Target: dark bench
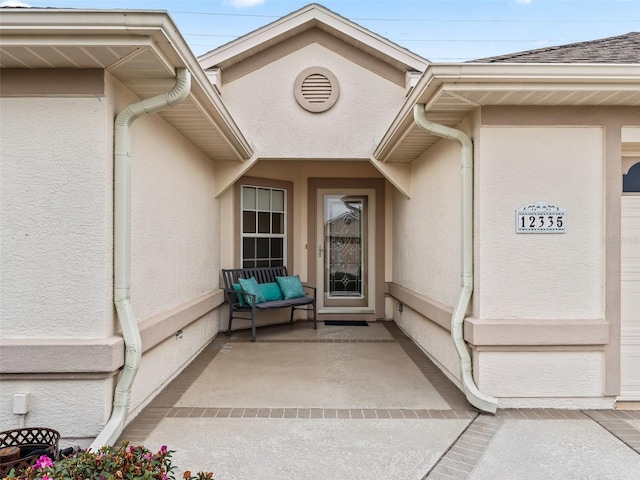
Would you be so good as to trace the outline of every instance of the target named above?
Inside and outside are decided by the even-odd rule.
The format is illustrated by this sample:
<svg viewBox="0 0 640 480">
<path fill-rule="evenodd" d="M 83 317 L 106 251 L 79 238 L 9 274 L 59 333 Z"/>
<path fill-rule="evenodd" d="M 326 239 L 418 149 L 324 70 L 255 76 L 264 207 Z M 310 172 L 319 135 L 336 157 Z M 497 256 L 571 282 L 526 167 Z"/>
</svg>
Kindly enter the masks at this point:
<svg viewBox="0 0 640 480">
<path fill-rule="evenodd" d="M 284 308 L 291 308 L 289 321 L 292 325 L 295 310 L 313 311 L 313 327 L 317 330 L 316 293 L 316 287 L 302 285 L 306 295 L 297 298 L 273 300 L 260 303 L 255 303 L 256 295 L 246 291 L 239 286 L 239 278 L 246 279 L 255 278 L 258 284 L 277 283 L 276 277 L 288 277 L 287 268 L 283 267 L 272 267 L 232 269 L 222 269 L 226 299 L 229 305 L 229 319 L 227 333 L 230 337 L 233 319 L 251 320 L 252 342 L 256 342 L 256 328 L 255 321 L 257 311 Z M 245 305 L 241 305 L 239 295 L 243 295 L 246 303 Z"/>
</svg>

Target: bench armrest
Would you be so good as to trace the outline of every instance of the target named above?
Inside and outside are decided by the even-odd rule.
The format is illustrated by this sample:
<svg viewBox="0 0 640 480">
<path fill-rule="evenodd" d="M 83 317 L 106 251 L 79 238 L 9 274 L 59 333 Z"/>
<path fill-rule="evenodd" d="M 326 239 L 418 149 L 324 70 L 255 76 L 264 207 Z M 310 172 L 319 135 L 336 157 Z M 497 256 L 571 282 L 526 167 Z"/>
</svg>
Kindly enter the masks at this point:
<svg viewBox="0 0 640 480">
<path fill-rule="evenodd" d="M 317 288 L 312 286 L 307 285 L 303 285 L 303 289 L 305 289 L 309 290 L 313 292 L 313 298 L 316 298 L 317 294 Z"/>
<path fill-rule="evenodd" d="M 238 292 L 234 289 L 227 289 L 225 288 L 226 295 L 229 302 L 230 303 L 239 303 L 238 295 L 242 294 L 246 297 L 253 297 L 251 301 L 246 303 L 252 306 L 256 303 L 255 301 L 257 296 L 254 294 L 248 293 L 241 289 Z M 232 296 L 233 295 L 235 295 L 236 301 L 237 302 L 231 302 Z"/>
</svg>

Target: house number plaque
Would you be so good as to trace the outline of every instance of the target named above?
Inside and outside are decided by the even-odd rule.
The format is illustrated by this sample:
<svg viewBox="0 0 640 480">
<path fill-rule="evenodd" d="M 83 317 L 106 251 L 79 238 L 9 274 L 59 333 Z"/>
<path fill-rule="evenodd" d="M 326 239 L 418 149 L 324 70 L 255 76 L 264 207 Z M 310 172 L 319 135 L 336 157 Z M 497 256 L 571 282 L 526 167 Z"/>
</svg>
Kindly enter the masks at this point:
<svg viewBox="0 0 640 480">
<path fill-rule="evenodd" d="M 546 202 L 539 201 L 532 204 L 521 207 L 516 210 L 516 233 L 566 233 L 566 210 L 560 207 L 546 203 Z"/>
</svg>

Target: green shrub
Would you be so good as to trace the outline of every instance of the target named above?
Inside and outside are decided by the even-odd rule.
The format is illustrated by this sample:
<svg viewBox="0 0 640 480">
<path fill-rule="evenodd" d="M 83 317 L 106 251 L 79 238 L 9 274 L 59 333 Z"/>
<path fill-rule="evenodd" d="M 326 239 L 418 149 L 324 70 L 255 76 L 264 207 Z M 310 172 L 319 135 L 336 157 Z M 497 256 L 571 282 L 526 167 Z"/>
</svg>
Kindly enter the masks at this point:
<svg viewBox="0 0 640 480">
<path fill-rule="evenodd" d="M 127 442 L 117 447 L 104 447 L 96 452 L 86 450 L 80 451 L 69 457 L 54 461 L 46 456 L 42 455 L 33 466 L 27 468 L 23 471 L 12 470 L 3 480 L 107 480 L 140 479 L 174 480 L 174 467 L 171 462 L 172 451 L 163 446 L 158 452 L 154 453 L 142 446 L 129 446 Z M 188 480 L 212 480 L 214 475 L 210 472 L 199 472 L 194 477 L 189 470 L 184 472 L 183 479 Z"/>
</svg>

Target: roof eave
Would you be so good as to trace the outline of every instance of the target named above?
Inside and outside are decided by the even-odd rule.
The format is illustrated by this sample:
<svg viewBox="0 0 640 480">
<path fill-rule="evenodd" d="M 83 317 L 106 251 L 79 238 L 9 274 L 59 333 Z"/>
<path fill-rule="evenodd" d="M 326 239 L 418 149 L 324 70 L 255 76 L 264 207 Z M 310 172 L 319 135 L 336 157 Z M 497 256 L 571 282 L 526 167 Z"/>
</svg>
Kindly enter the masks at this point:
<svg viewBox="0 0 640 480">
<path fill-rule="evenodd" d="M 634 92 L 640 90 L 640 64 L 555 64 L 459 63 L 457 64 L 433 64 L 429 66 L 405 101 L 376 148 L 373 155 L 379 161 L 386 161 L 391 154 L 407 134 L 409 129 L 413 124 L 413 108 L 415 104 L 425 104 L 428 112 L 439 99 L 445 92 L 468 91 L 486 91 L 511 89 L 515 91 L 521 90 L 558 91 L 576 91 L 589 89 L 614 90 L 626 89 Z M 492 103 L 477 103 L 469 101 L 469 110 Z"/>
<path fill-rule="evenodd" d="M 192 73 L 192 82 L 190 96 L 194 98 L 205 116 L 210 122 L 223 136 L 239 160 L 248 160 L 253 154 L 253 149 L 233 119 L 216 90 L 212 85 L 167 12 L 157 11 L 143 11 L 52 9 L 3 9 L 0 24 L 2 35 L 23 36 L 32 40 L 37 37 L 52 37 L 62 35 L 75 39 L 88 38 L 96 45 L 101 44 L 108 46 L 112 42 L 127 42 L 133 37 L 141 37 L 131 40 L 152 49 L 165 68 L 175 75 L 175 68 L 185 67 Z"/>
</svg>

